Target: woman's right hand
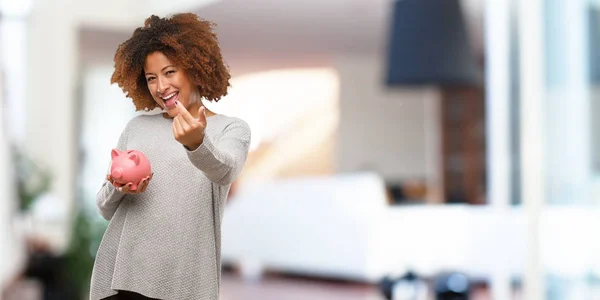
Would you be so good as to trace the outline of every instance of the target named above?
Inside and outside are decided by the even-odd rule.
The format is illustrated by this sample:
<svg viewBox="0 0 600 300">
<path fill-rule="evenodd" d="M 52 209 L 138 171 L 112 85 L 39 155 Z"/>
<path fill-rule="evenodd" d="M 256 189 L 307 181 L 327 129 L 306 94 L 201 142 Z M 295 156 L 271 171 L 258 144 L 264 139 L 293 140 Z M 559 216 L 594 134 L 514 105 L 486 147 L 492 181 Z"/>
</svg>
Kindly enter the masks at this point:
<svg viewBox="0 0 600 300">
<path fill-rule="evenodd" d="M 106 180 L 110 182 L 114 186 L 121 192 L 125 194 L 139 194 L 143 193 L 146 189 L 148 185 L 150 180 L 152 179 L 153 173 L 147 177 L 141 180 L 136 190 L 130 190 L 132 185 L 132 183 L 124 184 L 116 183 L 110 174 L 106 175 Z"/>
</svg>

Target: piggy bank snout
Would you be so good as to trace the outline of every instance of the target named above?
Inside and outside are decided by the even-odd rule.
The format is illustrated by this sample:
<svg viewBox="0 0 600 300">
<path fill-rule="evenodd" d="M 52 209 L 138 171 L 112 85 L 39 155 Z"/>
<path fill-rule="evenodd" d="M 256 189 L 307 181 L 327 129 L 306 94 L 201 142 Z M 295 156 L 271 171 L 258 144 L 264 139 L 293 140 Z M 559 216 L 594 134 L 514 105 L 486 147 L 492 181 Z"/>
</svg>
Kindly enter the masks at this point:
<svg viewBox="0 0 600 300">
<path fill-rule="evenodd" d="M 116 179 L 119 179 L 123 177 L 123 169 L 121 168 L 114 168 L 111 172 L 111 176 Z"/>
</svg>

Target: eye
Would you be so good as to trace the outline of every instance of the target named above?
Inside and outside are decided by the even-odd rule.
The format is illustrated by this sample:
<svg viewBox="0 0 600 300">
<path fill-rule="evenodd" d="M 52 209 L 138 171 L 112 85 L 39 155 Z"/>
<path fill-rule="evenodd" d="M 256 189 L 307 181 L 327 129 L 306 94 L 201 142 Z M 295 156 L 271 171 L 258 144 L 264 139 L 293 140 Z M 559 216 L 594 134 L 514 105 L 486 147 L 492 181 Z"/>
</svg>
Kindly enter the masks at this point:
<svg viewBox="0 0 600 300">
<path fill-rule="evenodd" d="M 150 82 L 156 78 L 152 76 L 150 77 L 148 77 L 146 78 L 147 82 Z"/>
<path fill-rule="evenodd" d="M 170 75 L 175 73 L 175 70 L 170 70 L 166 72 L 166 75 Z"/>
</svg>

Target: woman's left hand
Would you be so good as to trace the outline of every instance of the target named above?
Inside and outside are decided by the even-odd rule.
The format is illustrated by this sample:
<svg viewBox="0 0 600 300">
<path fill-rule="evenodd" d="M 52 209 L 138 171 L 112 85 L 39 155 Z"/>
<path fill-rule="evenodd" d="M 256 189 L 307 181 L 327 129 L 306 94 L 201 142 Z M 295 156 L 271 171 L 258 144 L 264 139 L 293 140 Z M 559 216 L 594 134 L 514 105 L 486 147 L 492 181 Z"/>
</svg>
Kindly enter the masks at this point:
<svg viewBox="0 0 600 300">
<path fill-rule="evenodd" d="M 199 119 L 195 119 L 181 103 L 177 101 L 177 106 L 179 111 L 178 115 L 174 119 L 172 129 L 175 139 L 191 151 L 195 150 L 202 144 L 204 137 L 206 125 L 207 124 L 204 106 L 201 106 L 198 112 Z"/>
</svg>

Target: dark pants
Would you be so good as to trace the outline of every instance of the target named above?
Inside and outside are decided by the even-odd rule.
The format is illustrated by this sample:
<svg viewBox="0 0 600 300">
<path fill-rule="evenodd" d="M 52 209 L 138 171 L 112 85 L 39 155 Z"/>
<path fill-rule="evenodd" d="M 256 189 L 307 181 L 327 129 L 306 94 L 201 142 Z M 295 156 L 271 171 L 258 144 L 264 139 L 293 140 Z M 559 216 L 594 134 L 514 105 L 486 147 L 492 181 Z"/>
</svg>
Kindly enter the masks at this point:
<svg viewBox="0 0 600 300">
<path fill-rule="evenodd" d="M 105 300 L 160 300 L 158 299 L 146 297 L 140 294 L 128 291 L 119 291 L 117 295 L 114 295 L 107 298 L 102 299 Z"/>
</svg>

